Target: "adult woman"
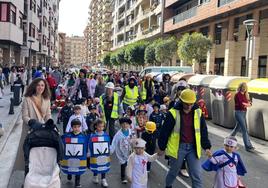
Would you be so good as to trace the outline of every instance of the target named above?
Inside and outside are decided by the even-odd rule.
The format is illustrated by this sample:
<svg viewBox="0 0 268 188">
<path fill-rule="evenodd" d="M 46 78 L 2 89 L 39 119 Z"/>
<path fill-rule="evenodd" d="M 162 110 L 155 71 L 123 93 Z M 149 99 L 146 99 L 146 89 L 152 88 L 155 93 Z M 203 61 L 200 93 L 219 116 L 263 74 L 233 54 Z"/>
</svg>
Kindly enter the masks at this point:
<svg viewBox="0 0 268 188">
<path fill-rule="evenodd" d="M 250 151 L 254 150 L 254 147 L 252 145 L 247 131 L 246 118 L 247 107 L 250 107 L 251 105 L 251 104 L 247 88 L 247 84 L 244 82 L 240 84 L 234 97 L 235 103 L 235 116 L 236 122 L 237 122 L 235 127 L 231 133 L 231 136 L 235 136 L 238 131 L 241 130 L 246 151 Z"/>
<path fill-rule="evenodd" d="M 28 128 L 27 124 L 30 119 L 35 119 L 42 123 L 46 122 L 49 119 L 51 119 L 50 100 L 50 92 L 48 84 L 46 80 L 42 78 L 35 78 L 31 83 L 27 89 L 24 100 L 22 104 L 22 118 L 24 126 L 23 130 L 24 130 L 25 135 L 27 134 Z"/>
<path fill-rule="evenodd" d="M 76 103 L 81 103 L 81 99 L 82 97 L 87 98 L 90 96 L 90 89 L 91 89 L 89 80 L 86 78 L 87 72 L 85 69 L 80 69 L 79 78 L 77 78 L 70 94 L 70 98 L 71 98 L 75 97 Z"/>
<path fill-rule="evenodd" d="M 24 164 L 23 149 L 22 151 L 24 141 L 29 129 L 28 124 L 29 120 L 31 119 L 35 119 L 43 123 L 49 119 L 51 118 L 50 101 L 50 93 L 48 84 L 46 80 L 41 78 L 35 78 L 28 87 L 26 92 L 24 96 L 26 96 L 25 97 L 22 104 L 22 114 L 23 126 L 21 138 L 20 143 L 19 151 L 18 154 L 21 155 L 18 159 L 22 159 L 19 162 L 19 169 L 24 169 Z"/>
<path fill-rule="evenodd" d="M 105 89 L 105 83 L 103 77 L 100 75 L 98 78 L 97 85 L 96 85 L 94 97 L 100 97 L 103 93 L 104 95 Z"/>
</svg>

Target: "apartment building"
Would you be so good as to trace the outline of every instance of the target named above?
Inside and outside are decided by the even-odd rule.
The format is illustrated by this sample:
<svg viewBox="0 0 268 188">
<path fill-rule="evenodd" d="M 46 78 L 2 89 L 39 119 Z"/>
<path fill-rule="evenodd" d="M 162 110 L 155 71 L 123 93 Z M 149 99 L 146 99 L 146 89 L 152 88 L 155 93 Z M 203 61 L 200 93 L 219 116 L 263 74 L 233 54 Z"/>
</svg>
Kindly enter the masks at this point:
<svg viewBox="0 0 268 188">
<path fill-rule="evenodd" d="M 105 53 L 109 52 L 112 46 L 111 45 L 111 37 L 112 31 L 111 33 L 112 15 L 112 1 L 110 0 L 94 0 L 96 1 L 91 1 L 89 8 L 89 20 L 87 32 L 88 32 L 87 37 L 88 35 L 88 63 L 92 64 L 92 65 L 96 64 L 100 62 L 102 57 Z"/>
<path fill-rule="evenodd" d="M 85 51 L 84 49 L 83 59 L 85 63 L 89 63 L 89 50 L 90 52 L 89 45 L 89 24 L 87 24 L 86 29 L 85 27 L 83 34 L 84 32 L 84 45 Z"/>
<path fill-rule="evenodd" d="M 85 50 L 84 43 L 85 40 L 84 37 L 77 36 L 73 36 L 71 37 L 66 37 L 65 42 L 65 46 L 64 61 L 66 66 L 75 65 L 80 65 L 84 63 L 85 63 L 83 58 L 84 50 Z"/>
<path fill-rule="evenodd" d="M 64 66 L 65 64 L 65 54 L 66 38 L 66 33 L 58 33 L 59 43 L 59 49 L 58 47 L 59 55 L 59 65 Z"/>
<path fill-rule="evenodd" d="M 200 32 L 207 36 L 211 37 L 213 41 L 213 47 L 207 57 L 201 64 L 202 73 L 207 73 L 211 71 L 219 75 L 248 76 L 252 78 L 261 77 L 268 77 L 268 67 L 267 62 L 268 50 L 268 1 L 260 0 L 178 0 L 166 0 L 164 10 L 164 33 L 179 37 L 183 34 L 188 32 L 190 33 L 195 31 Z M 249 19 L 253 19 L 257 21 L 253 29 L 253 57 L 247 61 L 245 57 L 247 33 L 245 25 L 242 22 Z"/>
<path fill-rule="evenodd" d="M 0 63 L 10 66 L 15 65 L 26 65 L 29 61 L 29 54 L 31 54 L 31 60 L 30 67 L 39 65 L 48 66 L 48 65 L 57 66 L 58 59 L 57 42 L 58 44 L 57 29 L 58 31 L 59 4 L 60 0 L 8 0 L 6 1 L 0 1 L 0 55 Z"/>
<path fill-rule="evenodd" d="M 162 23 L 162 10 L 163 0 L 114 0 L 112 18 L 113 18 L 112 31 L 113 31 L 112 38 L 112 50 L 115 50 L 123 46 L 138 40 L 153 38 L 159 37 L 161 35 Z"/>
</svg>

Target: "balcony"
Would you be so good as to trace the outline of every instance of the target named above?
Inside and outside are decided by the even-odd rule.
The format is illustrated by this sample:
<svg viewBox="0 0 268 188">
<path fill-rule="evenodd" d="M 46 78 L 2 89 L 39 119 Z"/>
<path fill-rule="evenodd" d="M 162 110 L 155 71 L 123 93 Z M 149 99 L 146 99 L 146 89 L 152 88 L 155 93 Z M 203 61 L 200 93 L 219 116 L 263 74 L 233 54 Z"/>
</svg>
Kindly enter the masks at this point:
<svg viewBox="0 0 268 188">
<path fill-rule="evenodd" d="M 218 3 L 218 7 L 220 7 L 230 3 L 236 0 L 219 0 Z"/>
<path fill-rule="evenodd" d="M 197 12 L 197 7 L 194 7 L 188 10 L 173 17 L 173 23 L 175 24 L 179 22 L 181 22 L 192 17 L 196 16 Z"/>
</svg>

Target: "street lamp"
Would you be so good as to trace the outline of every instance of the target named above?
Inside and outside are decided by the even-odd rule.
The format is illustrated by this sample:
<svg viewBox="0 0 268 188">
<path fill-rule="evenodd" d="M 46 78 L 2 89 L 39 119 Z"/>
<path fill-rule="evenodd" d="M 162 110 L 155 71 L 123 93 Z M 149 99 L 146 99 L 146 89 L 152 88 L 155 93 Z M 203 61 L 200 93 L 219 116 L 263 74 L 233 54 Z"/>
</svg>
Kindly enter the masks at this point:
<svg viewBox="0 0 268 188">
<path fill-rule="evenodd" d="M 254 25 L 255 25 L 257 21 L 253 19 L 248 19 L 243 22 L 243 25 L 245 25 L 247 34 L 247 38 L 246 53 L 246 60 L 248 67 L 249 65 L 249 61 L 252 60 L 253 56 L 253 50 L 254 46 L 253 33 Z"/>
<path fill-rule="evenodd" d="M 35 41 L 30 39 L 27 41 L 30 43 L 29 54 L 28 70 L 27 73 L 27 85 L 29 85 L 30 80 L 31 76 L 32 62 L 31 57 L 32 43 L 36 42 Z"/>
</svg>

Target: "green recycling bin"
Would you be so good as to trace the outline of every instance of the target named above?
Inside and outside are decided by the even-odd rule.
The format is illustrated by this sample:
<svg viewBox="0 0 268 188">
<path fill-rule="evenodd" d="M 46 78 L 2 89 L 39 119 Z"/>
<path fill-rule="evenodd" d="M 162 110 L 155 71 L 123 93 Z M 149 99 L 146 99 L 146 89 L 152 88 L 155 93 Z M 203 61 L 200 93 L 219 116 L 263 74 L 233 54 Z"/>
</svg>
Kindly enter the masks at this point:
<svg viewBox="0 0 268 188">
<path fill-rule="evenodd" d="M 236 123 L 234 116 L 234 96 L 238 87 L 241 82 L 246 82 L 246 83 L 250 81 L 250 79 L 246 77 L 226 76 L 220 76 L 212 80 L 209 86 L 210 90 L 211 102 L 212 122 L 215 124 L 228 128 L 234 128 Z"/>
<path fill-rule="evenodd" d="M 252 106 L 248 108 L 248 109 L 246 117 L 247 121 L 248 131 L 250 135 L 261 139 L 268 140 L 268 78 L 259 78 L 261 79 L 257 79 L 251 80 L 248 84 L 248 90 L 250 97 L 252 101 Z"/>
<path fill-rule="evenodd" d="M 215 75 L 205 75 L 197 74 L 193 76 L 188 80 L 188 84 L 189 84 L 191 89 L 192 89 L 196 92 L 197 96 L 197 101 L 199 101 L 204 100 L 205 104 L 208 113 L 208 117 L 210 120 L 212 116 L 211 109 L 211 101 L 209 85 L 213 79 L 214 79 L 219 76 Z"/>
</svg>

